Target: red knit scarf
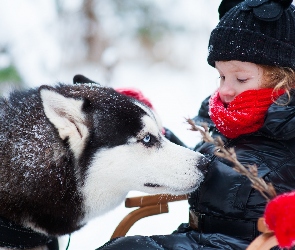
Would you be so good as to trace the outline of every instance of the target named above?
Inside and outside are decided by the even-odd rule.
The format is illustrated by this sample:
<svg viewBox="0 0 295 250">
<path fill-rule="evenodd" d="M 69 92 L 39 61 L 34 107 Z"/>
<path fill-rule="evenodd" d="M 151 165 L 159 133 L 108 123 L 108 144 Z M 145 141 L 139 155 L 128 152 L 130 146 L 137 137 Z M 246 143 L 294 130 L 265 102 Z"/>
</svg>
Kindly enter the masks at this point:
<svg viewBox="0 0 295 250">
<path fill-rule="evenodd" d="M 243 134 L 251 133 L 257 131 L 263 125 L 266 112 L 271 104 L 281 95 L 286 91 L 282 90 L 276 91 L 269 89 L 249 90 L 245 91 L 235 97 L 233 101 L 229 103 L 227 107 L 225 107 L 220 98 L 218 89 L 211 97 L 209 103 L 209 115 L 219 131 L 224 135 L 229 138 L 235 138 Z"/>
</svg>

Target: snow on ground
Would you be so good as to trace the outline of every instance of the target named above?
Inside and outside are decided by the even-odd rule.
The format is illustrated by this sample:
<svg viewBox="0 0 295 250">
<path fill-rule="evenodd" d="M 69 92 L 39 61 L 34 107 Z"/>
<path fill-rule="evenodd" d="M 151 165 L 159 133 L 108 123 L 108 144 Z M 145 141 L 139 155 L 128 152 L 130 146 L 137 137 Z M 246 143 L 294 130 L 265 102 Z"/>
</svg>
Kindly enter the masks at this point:
<svg viewBox="0 0 295 250">
<path fill-rule="evenodd" d="M 151 101 L 162 120 L 164 126 L 171 130 L 191 148 L 201 139 L 196 132 L 188 131 L 188 126 L 184 123 L 184 118 L 195 116 L 203 99 L 212 93 L 217 87 L 217 72 L 206 63 L 209 32 L 200 35 L 181 39 L 175 44 L 175 49 L 181 48 L 183 61 L 190 65 L 182 69 L 170 68 L 162 63 L 151 64 L 146 62 L 120 61 L 115 70 L 112 78 L 108 85 L 114 87 L 135 87 L 141 90 Z M 10 44 L 12 48 L 13 59 L 20 70 L 22 75 L 26 81 L 34 86 L 42 84 L 52 84 L 59 82 L 71 83 L 74 74 L 84 74 L 91 79 L 105 84 L 102 72 L 92 65 L 78 65 L 74 68 L 62 68 L 60 62 L 60 49 L 54 37 L 54 13 L 50 13 L 53 1 L 49 0 L 36 1 L 32 0 L 2 0 L 0 14 L 1 18 L 0 27 L 0 44 Z M 125 215 L 133 209 L 126 209 L 122 203 L 121 205 L 108 213 L 92 221 L 80 230 L 72 234 L 69 250 L 94 249 L 100 246 L 109 240 L 115 228 Z M 175 230 L 180 223 L 188 221 L 188 206 L 186 201 L 171 203 L 169 213 L 146 218 L 136 223 L 127 235 L 135 235 L 168 234 Z M 206 27 L 214 28 L 218 20 L 217 10 L 219 1 L 204 0 L 200 1 L 182 0 L 178 2 L 177 12 L 172 14 L 187 21 L 189 27 L 196 20 Z M 68 239 L 68 235 L 61 238 L 61 249 L 65 249 Z M 142 195 L 138 192 L 131 191 L 128 196 Z M 210 1 L 212 9 L 207 6 Z"/>
</svg>

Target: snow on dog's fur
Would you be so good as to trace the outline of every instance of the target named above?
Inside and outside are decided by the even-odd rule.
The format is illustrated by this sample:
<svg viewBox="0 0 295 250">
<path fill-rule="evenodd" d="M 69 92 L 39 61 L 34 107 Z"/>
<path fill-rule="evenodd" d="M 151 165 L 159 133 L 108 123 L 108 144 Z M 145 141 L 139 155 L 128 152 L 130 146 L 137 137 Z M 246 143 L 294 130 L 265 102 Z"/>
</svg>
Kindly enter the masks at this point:
<svg viewBox="0 0 295 250">
<path fill-rule="evenodd" d="M 204 164 L 202 155 L 169 142 L 161 133 L 161 126 L 153 111 L 143 104 L 132 98 L 120 94 L 111 89 L 92 84 L 67 85 L 59 84 L 54 87 L 46 86 L 21 92 L 12 92 L 8 98 L 0 98 L 0 216 L 44 234 L 57 236 L 70 233 L 80 228 L 91 219 L 102 214 L 120 204 L 131 189 L 151 193 L 185 194 L 197 188 L 203 177 L 197 165 Z"/>
</svg>

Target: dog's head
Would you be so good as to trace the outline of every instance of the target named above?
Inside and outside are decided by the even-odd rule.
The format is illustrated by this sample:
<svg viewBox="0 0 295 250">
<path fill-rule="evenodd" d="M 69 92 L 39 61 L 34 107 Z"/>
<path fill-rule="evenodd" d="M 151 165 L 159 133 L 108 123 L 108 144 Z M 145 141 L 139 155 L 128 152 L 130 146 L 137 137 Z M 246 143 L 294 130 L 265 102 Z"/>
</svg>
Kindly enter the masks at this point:
<svg viewBox="0 0 295 250">
<path fill-rule="evenodd" d="M 205 165 L 204 157 L 200 154 L 170 142 L 163 136 L 161 123 L 154 112 L 144 104 L 135 99 L 120 94 L 110 88 L 105 88 L 91 84 L 82 84 L 74 86 L 62 85 L 56 88 L 40 87 L 40 94 L 44 108 L 45 114 L 56 129 L 62 141 L 66 141 L 74 155 L 77 169 L 77 179 L 81 181 L 81 188 L 85 201 L 86 212 L 91 217 L 108 210 L 122 201 L 128 191 L 135 190 L 150 193 L 166 193 L 179 194 L 188 193 L 197 188 L 203 177 L 197 165 Z"/>
</svg>

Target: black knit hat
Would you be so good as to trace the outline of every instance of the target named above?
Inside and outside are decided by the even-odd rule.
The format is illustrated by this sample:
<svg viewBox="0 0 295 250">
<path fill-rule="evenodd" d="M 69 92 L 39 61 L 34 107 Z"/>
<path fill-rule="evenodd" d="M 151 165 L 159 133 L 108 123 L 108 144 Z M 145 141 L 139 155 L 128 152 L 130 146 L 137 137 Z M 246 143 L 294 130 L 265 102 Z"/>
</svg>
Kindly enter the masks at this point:
<svg viewBox="0 0 295 250">
<path fill-rule="evenodd" d="M 219 19 L 221 19 L 225 14 L 229 10 L 233 7 L 237 5 L 242 2 L 244 1 L 242 0 L 222 0 L 220 4 L 218 9 L 219 15 Z"/>
<path fill-rule="evenodd" d="M 212 31 L 209 43 L 209 54 L 207 60 L 211 66 L 215 67 L 215 61 L 224 61 L 235 60 L 255 63 L 260 64 L 287 67 L 295 69 L 295 7 L 291 4 L 293 0 L 246 0 L 231 9 L 221 18 L 216 28 Z"/>
</svg>

